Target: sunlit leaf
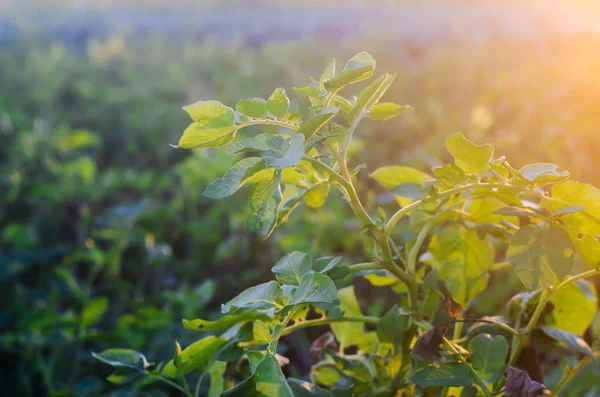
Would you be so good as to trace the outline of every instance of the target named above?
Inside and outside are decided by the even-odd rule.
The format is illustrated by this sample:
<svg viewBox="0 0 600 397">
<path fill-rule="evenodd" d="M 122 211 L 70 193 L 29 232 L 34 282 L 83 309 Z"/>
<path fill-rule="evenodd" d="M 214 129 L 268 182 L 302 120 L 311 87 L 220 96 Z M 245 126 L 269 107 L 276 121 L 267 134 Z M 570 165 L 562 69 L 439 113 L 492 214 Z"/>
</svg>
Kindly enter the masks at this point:
<svg viewBox="0 0 600 397">
<path fill-rule="evenodd" d="M 257 118 L 265 118 L 267 111 L 267 105 L 266 101 L 262 98 L 251 98 L 247 99 L 240 100 L 236 106 L 236 110 L 241 113 L 247 116 Z"/>
<path fill-rule="evenodd" d="M 372 56 L 366 52 L 361 52 L 349 60 L 342 72 L 338 73 L 331 79 L 324 81 L 325 88 L 332 92 L 338 90 L 346 85 L 369 78 L 373 73 L 375 69 L 376 63 Z"/>
<path fill-rule="evenodd" d="M 222 146 L 228 143 L 233 139 L 236 129 L 235 124 L 235 114 L 233 110 L 216 101 L 200 101 L 183 108 L 190 116 L 195 121 L 184 132 L 178 143 L 178 147 L 184 148 L 207 147 L 213 147 Z"/>
<path fill-rule="evenodd" d="M 279 283 L 270 280 L 269 282 L 250 287 L 231 300 L 226 304 L 222 306 L 222 313 L 230 313 L 241 309 L 245 310 L 252 309 L 267 309 L 276 305 L 283 295 L 283 291 Z"/>
<path fill-rule="evenodd" d="M 217 199 L 230 196 L 242 187 L 249 177 L 264 168 L 264 163 L 263 159 L 256 157 L 249 157 L 247 158 L 243 158 L 230 168 L 223 177 L 217 179 L 209 184 L 203 193 L 204 196 L 213 199 Z"/>
<path fill-rule="evenodd" d="M 464 135 L 460 132 L 447 137 L 446 144 L 447 149 L 454 159 L 457 166 L 462 169 L 465 174 L 479 174 L 486 171 L 492 158 L 494 148 L 489 144 L 479 146 L 466 139 Z"/>
<path fill-rule="evenodd" d="M 312 268 L 312 262 L 310 258 L 306 253 L 296 251 L 287 254 L 282 258 L 281 258 L 271 270 L 275 274 L 278 281 L 284 284 L 291 285 L 299 285 L 301 278 L 306 274 L 311 272 Z"/>
<path fill-rule="evenodd" d="M 162 370 L 162 374 L 169 377 L 173 377 L 179 372 L 184 374 L 203 367 L 208 364 L 211 358 L 227 340 L 221 337 L 217 337 L 210 335 L 193 343 L 184 349 L 181 356 L 181 360 L 182 364 L 181 368 L 177 369 L 173 360 L 166 364 Z"/>
<path fill-rule="evenodd" d="M 290 101 L 285 92 L 285 89 L 281 88 L 276 88 L 268 99 L 266 105 L 268 112 L 273 116 L 278 118 L 282 118 L 286 113 L 289 109 Z"/>
</svg>

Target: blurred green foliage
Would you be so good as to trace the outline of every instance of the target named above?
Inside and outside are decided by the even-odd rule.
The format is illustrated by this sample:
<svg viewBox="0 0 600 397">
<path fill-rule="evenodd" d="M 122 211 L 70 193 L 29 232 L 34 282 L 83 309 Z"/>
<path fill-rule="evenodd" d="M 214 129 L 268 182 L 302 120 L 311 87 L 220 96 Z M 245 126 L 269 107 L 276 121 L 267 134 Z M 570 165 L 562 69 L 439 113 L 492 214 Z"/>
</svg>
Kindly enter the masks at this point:
<svg viewBox="0 0 600 397">
<path fill-rule="evenodd" d="M 491 40 L 479 45 L 456 43 L 430 48 L 387 41 L 363 39 L 349 41 L 318 37 L 291 43 L 266 43 L 254 49 L 241 40 L 223 43 L 206 39 L 200 43 L 183 40 L 175 45 L 158 37 L 132 39 L 116 36 L 103 41 L 89 41 L 86 54 L 72 54 L 62 44 L 41 45 L 36 41 L 0 46 L 0 287 L 3 292 L 0 319 L 0 349 L 4 369 L 0 375 L 7 395 L 142 395 L 140 390 L 107 390 L 100 367 L 89 354 L 111 345 L 146 351 L 151 360 L 171 357 L 173 339 L 188 343 L 192 336 L 179 325 L 179 318 L 213 317 L 213 309 L 246 286 L 264 280 L 273 261 L 292 250 L 365 259 L 358 237 L 338 230 L 356 230 L 342 201 L 330 199 L 323 208 L 296 213 L 266 243 L 245 232 L 245 214 L 231 212 L 240 196 L 213 203 L 200 195 L 208 183 L 223 174 L 236 160 L 218 150 L 185 152 L 170 148 L 189 121 L 179 107 L 199 99 L 216 99 L 229 104 L 250 96 L 268 97 L 274 85 L 292 92 L 293 84 L 319 72 L 332 56 L 343 59 L 365 48 L 378 60 L 378 68 L 398 74 L 386 96 L 414 105 L 415 112 L 387 122 L 365 123 L 360 136 L 369 140 L 369 150 L 357 152 L 355 159 L 374 168 L 384 164 L 409 164 L 422 170 L 445 163 L 442 153 L 446 136 L 460 129 L 476 141 L 488 141 L 520 165 L 535 161 L 550 161 L 570 170 L 574 178 L 599 185 L 600 119 L 600 81 L 596 77 L 600 62 L 596 54 L 600 39 L 590 37 L 514 43 Z M 369 206 L 395 203 L 367 179 L 358 182 L 372 189 L 363 199 Z M 490 309 L 499 301 L 484 296 L 476 304 Z M 381 302 L 373 296 L 372 311 L 381 310 Z M 255 134 L 263 130 L 252 126 L 244 134 Z M 150 388 L 149 396 L 167 392 Z M 510 284 L 499 291 L 508 297 Z"/>
</svg>

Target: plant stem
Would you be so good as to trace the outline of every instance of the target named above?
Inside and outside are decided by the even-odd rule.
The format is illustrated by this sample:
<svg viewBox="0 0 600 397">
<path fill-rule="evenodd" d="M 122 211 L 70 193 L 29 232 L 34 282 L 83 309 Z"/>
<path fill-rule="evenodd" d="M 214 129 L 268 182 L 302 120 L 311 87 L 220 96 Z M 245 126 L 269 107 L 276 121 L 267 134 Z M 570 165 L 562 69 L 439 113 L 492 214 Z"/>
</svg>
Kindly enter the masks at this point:
<svg viewBox="0 0 600 397">
<path fill-rule="evenodd" d="M 147 376 L 154 379 L 161 381 L 177 389 L 183 393 L 185 395 L 189 397 L 195 397 L 190 393 L 186 392 L 186 390 L 182 387 L 176 383 L 169 380 L 161 376 L 156 375 L 148 373 L 146 373 Z"/>
<path fill-rule="evenodd" d="M 345 316 L 347 317 L 331 318 L 325 318 L 313 320 L 309 320 L 298 322 L 293 325 L 286 328 L 282 331 L 281 336 L 287 335 L 294 332 L 304 328 L 310 327 L 327 325 L 332 323 L 353 322 L 359 322 L 373 324 L 378 324 L 380 319 L 378 317 L 368 316 Z"/>
<path fill-rule="evenodd" d="M 552 292 L 551 286 L 543 290 L 541 294 L 537 305 L 524 331 L 519 333 L 521 334 L 517 339 L 516 347 L 512 350 L 511 355 L 509 362 L 509 365 L 513 366 L 516 362 L 520 354 L 522 349 L 542 314 L 545 306 L 549 299 Z"/>
<path fill-rule="evenodd" d="M 347 180 L 341 175 L 325 164 L 309 156 L 303 156 L 303 160 L 307 161 L 310 163 L 316 168 L 320 169 L 328 174 L 336 182 L 344 188 L 350 201 L 350 205 L 356 214 L 365 224 L 374 226 L 375 224 L 362 205 L 354 187 L 351 182 Z"/>
<path fill-rule="evenodd" d="M 594 269 L 586 271 L 577 275 L 572 276 L 566 279 L 560 283 L 553 289 L 552 293 L 555 293 L 570 283 L 574 281 L 592 276 L 596 275 L 600 275 L 600 268 L 598 269 Z"/>
<path fill-rule="evenodd" d="M 379 270 L 386 269 L 385 265 L 379 262 L 365 262 L 367 263 L 362 263 L 351 265 L 349 266 L 350 272 L 355 273 L 362 271 L 373 270 Z"/>
<path fill-rule="evenodd" d="M 562 388 L 581 370 L 589 364 L 592 360 L 592 357 L 587 356 L 580 360 L 578 364 L 568 370 L 561 379 L 558 384 L 548 397 L 557 397 Z"/>
<path fill-rule="evenodd" d="M 471 372 L 471 374 L 476 383 L 483 392 L 486 397 L 492 397 L 493 395 L 485 383 L 473 369 L 469 364 L 469 368 Z"/>
</svg>

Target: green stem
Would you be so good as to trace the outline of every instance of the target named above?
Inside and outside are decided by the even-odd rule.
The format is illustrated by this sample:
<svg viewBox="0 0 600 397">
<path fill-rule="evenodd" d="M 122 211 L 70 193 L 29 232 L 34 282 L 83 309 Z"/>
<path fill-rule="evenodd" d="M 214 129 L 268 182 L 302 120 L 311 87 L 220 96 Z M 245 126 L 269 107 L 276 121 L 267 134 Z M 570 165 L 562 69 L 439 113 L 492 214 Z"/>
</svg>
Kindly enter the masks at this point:
<svg viewBox="0 0 600 397">
<path fill-rule="evenodd" d="M 513 366 L 516 362 L 520 354 L 522 349 L 541 316 L 544 308 L 549 299 L 552 292 L 552 288 L 547 288 L 542 291 L 538 303 L 524 331 L 520 333 L 520 335 L 517 339 L 516 347 L 512 350 L 511 355 L 509 362 L 509 365 Z"/>
<path fill-rule="evenodd" d="M 182 387 L 176 383 L 169 380 L 161 376 L 156 375 L 148 373 L 145 373 L 148 377 L 161 381 L 179 390 L 180 391 L 185 395 L 189 397 L 195 397 L 190 393 L 186 392 L 186 390 Z"/>
<path fill-rule="evenodd" d="M 310 163 L 315 167 L 325 172 L 336 182 L 344 188 L 350 201 L 350 205 L 356 214 L 365 224 L 374 226 L 375 224 L 362 205 L 354 187 L 351 182 L 347 180 L 341 175 L 325 164 L 309 156 L 303 156 L 303 160 L 304 160 Z"/>
<path fill-rule="evenodd" d="M 401 218 L 416 209 L 428 203 L 441 199 L 446 198 L 459 193 L 477 188 L 485 188 L 492 189 L 501 188 L 514 189 L 523 192 L 535 193 L 526 188 L 516 186 L 492 183 L 473 183 L 466 185 L 457 187 L 441 192 L 435 196 L 430 196 L 416 201 L 402 208 L 392 215 L 388 221 L 384 229 L 384 234 L 389 235 L 396 224 Z"/>
<path fill-rule="evenodd" d="M 473 369 L 469 364 L 469 368 L 472 376 L 476 383 L 482 391 L 486 397 L 492 397 L 493 395 L 485 383 Z"/>
<path fill-rule="evenodd" d="M 368 316 L 344 316 L 346 317 L 334 318 L 325 318 L 298 322 L 293 325 L 286 328 L 282 331 L 281 336 L 290 334 L 304 328 L 311 327 L 327 325 L 333 323 L 353 322 L 357 322 L 373 324 L 378 324 L 380 320 L 378 317 Z"/>
<path fill-rule="evenodd" d="M 367 263 L 362 263 L 351 265 L 349 266 L 350 272 L 355 273 L 362 271 L 373 270 L 381 270 L 386 268 L 384 264 L 377 262 L 365 262 Z"/>
<path fill-rule="evenodd" d="M 553 289 L 552 293 L 555 293 L 570 283 L 574 281 L 592 276 L 596 275 L 600 275 L 600 268 L 598 269 L 594 269 L 586 271 L 577 275 L 572 276 L 559 283 L 557 287 Z"/>
<path fill-rule="evenodd" d="M 561 379 L 558 384 L 548 397 L 557 397 L 559 393 L 562 389 L 577 373 L 588 365 L 592 361 L 592 357 L 587 356 L 580 360 L 578 364 L 568 370 Z M 596 354 L 598 357 L 600 354 Z"/>
</svg>

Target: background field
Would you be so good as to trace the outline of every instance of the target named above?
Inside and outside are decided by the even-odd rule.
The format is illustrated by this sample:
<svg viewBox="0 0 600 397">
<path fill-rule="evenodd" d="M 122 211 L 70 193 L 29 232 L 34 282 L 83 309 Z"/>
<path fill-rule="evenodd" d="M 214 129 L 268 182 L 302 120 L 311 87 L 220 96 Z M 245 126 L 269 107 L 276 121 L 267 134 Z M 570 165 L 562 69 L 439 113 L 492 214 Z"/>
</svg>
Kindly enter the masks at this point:
<svg viewBox="0 0 600 397">
<path fill-rule="evenodd" d="M 240 98 L 269 95 L 275 86 L 285 87 L 290 95 L 335 58 L 341 63 L 358 51 L 368 50 L 378 62 L 377 71 L 397 73 L 397 79 L 385 98 L 415 107 L 412 113 L 390 121 L 367 124 L 358 134 L 367 148 L 352 160 L 373 169 L 384 164 L 408 165 L 425 170 L 442 163 L 445 137 L 459 130 L 478 143 L 489 142 L 516 167 L 545 160 L 571 172 L 573 178 L 600 186 L 600 7 L 593 2 L 441 1 L 203 1 L 152 2 L 38 1 L 0 3 L 0 357 L 0 383 L 7 396 L 169 395 L 167 390 L 151 385 L 142 391 L 111 386 L 104 381 L 108 370 L 93 360 L 89 352 L 119 346 L 144 351 L 151 361 L 171 358 L 173 338 L 188 344 L 195 336 L 182 329 L 180 318 L 217 317 L 220 304 L 247 286 L 268 279 L 269 268 L 286 252 L 298 248 L 318 256 L 342 254 L 350 261 L 364 260 L 358 236 L 334 231 L 356 228 L 347 224 L 348 209 L 331 197 L 323 208 L 299 211 L 266 242 L 244 231 L 245 208 L 241 196 L 214 202 L 200 196 L 206 185 L 225 172 L 234 161 L 219 150 L 185 151 L 171 148 L 189 122 L 182 106 L 198 100 L 217 99 L 233 107 Z M 360 182 L 371 189 L 365 200 L 370 206 L 394 204 L 367 178 Z M 380 315 L 385 297 L 366 294 L 369 310 Z M 306 357 L 297 349 L 298 372 L 306 371 Z M 294 343 L 306 347 L 309 339 L 298 336 Z M 482 314 L 498 309 L 482 303 Z"/>
</svg>

